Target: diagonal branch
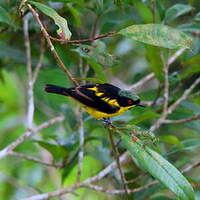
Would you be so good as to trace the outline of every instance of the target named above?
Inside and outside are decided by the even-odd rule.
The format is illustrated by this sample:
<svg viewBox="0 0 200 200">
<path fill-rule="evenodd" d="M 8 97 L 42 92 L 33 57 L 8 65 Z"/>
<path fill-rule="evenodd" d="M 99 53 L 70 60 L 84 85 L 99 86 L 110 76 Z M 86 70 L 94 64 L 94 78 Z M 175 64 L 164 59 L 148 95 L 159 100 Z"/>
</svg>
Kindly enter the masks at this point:
<svg viewBox="0 0 200 200">
<path fill-rule="evenodd" d="M 47 162 L 43 160 L 41 160 L 37 158 L 27 155 L 25 155 L 25 154 L 12 151 L 11 151 L 7 154 L 9 155 L 22 158 L 28 160 L 42 164 L 50 167 L 61 168 L 63 167 L 63 164 L 61 163 L 53 163 Z"/>
<path fill-rule="evenodd" d="M 189 122 L 195 120 L 200 120 L 200 114 L 184 119 L 176 120 L 167 120 L 169 119 L 163 120 L 163 122 L 161 123 L 166 124 L 171 124 L 184 123 Z"/>
<path fill-rule="evenodd" d="M 13 142 L 0 151 L 0 159 L 6 156 L 12 151 L 20 144 L 22 143 L 28 138 L 32 136 L 37 133 L 43 129 L 48 127 L 58 122 L 60 122 L 64 120 L 64 117 L 63 116 L 60 116 L 56 117 L 48 121 L 43 123 L 37 127 L 33 130 L 30 130 L 30 129 L 26 131 L 23 135 L 18 138 Z"/>
<path fill-rule="evenodd" d="M 78 86 L 79 85 L 75 78 L 72 75 L 68 70 L 63 62 L 60 58 L 53 45 L 50 39 L 50 37 L 47 31 L 41 21 L 39 17 L 39 15 L 33 8 L 30 4 L 27 4 L 27 5 L 29 9 L 33 15 L 33 16 L 39 25 L 42 33 L 46 40 L 48 44 L 51 51 L 51 52 L 58 63 L 60 67 L 71 81 L 75 86 Z"/>
</svg>

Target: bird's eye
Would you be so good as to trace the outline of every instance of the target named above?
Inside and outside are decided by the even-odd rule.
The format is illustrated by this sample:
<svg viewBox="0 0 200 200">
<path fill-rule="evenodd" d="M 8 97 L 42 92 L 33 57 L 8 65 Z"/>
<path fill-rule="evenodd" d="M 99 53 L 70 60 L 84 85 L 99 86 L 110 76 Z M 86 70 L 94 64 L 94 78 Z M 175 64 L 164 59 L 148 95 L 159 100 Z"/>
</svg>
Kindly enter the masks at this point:
<svg viewBox="0 0 200 200">
<path fill-rule="evenodd" d="M 132 105 L 133 103 L 133 101 L 129 99 L 128 102 L 129 105 Z"/>
</svg>

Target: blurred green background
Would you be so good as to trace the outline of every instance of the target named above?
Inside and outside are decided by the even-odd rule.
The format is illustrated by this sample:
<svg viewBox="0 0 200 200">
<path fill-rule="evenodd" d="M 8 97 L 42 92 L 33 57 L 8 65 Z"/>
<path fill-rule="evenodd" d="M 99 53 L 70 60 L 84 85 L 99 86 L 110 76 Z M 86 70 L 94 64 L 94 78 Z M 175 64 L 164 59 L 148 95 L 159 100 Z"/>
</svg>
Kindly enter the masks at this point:
<svg viewBox="0 0 200 200">
<path fill-rule="evenodd" d="M 36 194 L 55 190 L 72 184 L 76 181 L 79 145 L 80 119 L 77 104 L 70 99 L 60 96 L 45 93 L 43 89 L 47 83 L 68 87 L 73 86 L 61 70 L 45 44 L 45 51 L 41 70 L 36 81 L 34 89 L 35 108 L 34 121 L 35 126 L 56 116 L 64 115 L 65 120 L 43 130 L 17 147 L 16 151 L 51 162 L 59 163 L 65 161 L 67 165 L 60 169 L 45 166 L 41 164 L 17 157 L 9 156 L 0 160 L 0 199 L 9 200 L 19 199 Z M 170 67 L 169 75 L 170 89 L 170 95 L 169 102 L 173 102 L 182 95 L 183 91 L 191 85 L 200 74 L 200 5 L 198 0 L 192 0 L 175 2 L 170 0 L 145 0 L 141 1 L 121 0 L 112 1 L 94 0 L 60 0 L 44 1 L 37 1 L 43 3 L 55 9 L 59 14 L 67 19 L 69 28 L 72 33 L 72 39 L 85 39 L 114 30 L 119 30 L 133 24 L 160 23 L 166 24 L 183 31 L 194 38 L 192 50 L 188 50 L 177 59 Z M 78 45 L 64 45 L 54 42 L 55 47 L 63 62 L 76 78 L 95 78 L 99 80 L 105 80 L 122 88 L 127 89 L 146 75 L 152 72 L 155 74 L 155 78 L 136 91 L 144 102 L 154 102 L 163 97 L 163 64 L 160 56 L 162 48 L 152 46 L 128 39 L 118 35 L 90 43 Z M 17 10 L 21 1 L 9 0 L 0 0 L 0 150 L 24 133 L 27 108 L 27 79 L 26 60 L 23 31 L 22 18 Z M 188 164 L 199 160 L 200 132 L 200 124 L 199 120 L 180 124 L 164 124 L 156 131 L 156 135 L 160 140 L 157 147 L 160 153 L 178 168 L 182 168 Z M 94 175 L 113 161 L 107 132 L 101 122 L 94 119 L 83 112 L 85 142 L 84 147 L 84 160 L 81 181 Z M 162 108 L 162 104 L 157 103 L 143 108 L 135 108 L 118 117 L 114 117 L 112 121 L 124 121 L 136 124 L 142 128 L 147 129 L 159 118 Z M 183 119 L 200 113 L 200 86 L 198 85 L 190 96 L 178 106 L 174 113 L 168 119 Z M 129 199 L 146 200 L 164 200 L 175 199 L 174 195 L 161 185 L 155 185 L 140 192 L 129 195 Z M 29 29 L 33 71 L 37 64 L 41 49 L 41 42 L 43 38 L 37 24 L 31 15 L 29 21 Z M 110 195 L 89 189 L 80 189 L 76 191 L 77 195 L 68 195 L 51 199 L 79 199 L 83 200 L 104 199 L 121 199 L 121 195 Z M 115 170 L 98 183 L 108 189 L 120 188 L 120 178 Z M 145 173 L 135 165 L 130 159 L 127 164 L 123 166 L 127 181 Z M 196 197 L 200 200 L 200 190 L 199 186 L 200 174 L 199 168 L 195 168 L 186 174 L 187 179 L 195 186 Z M 56 26 L 52 20 L 38 11 L 42 20 L 50 35 L 56 37 Z M 128 186 L 132 188 L 139 187 L 152 180 L 152 176 L 146 175 Z M 118 147 L 121 153 L 125 151 L 121 142 Z M 170 55 L 174 54 L 176 50 L 165 50 Z"/>
</svg>

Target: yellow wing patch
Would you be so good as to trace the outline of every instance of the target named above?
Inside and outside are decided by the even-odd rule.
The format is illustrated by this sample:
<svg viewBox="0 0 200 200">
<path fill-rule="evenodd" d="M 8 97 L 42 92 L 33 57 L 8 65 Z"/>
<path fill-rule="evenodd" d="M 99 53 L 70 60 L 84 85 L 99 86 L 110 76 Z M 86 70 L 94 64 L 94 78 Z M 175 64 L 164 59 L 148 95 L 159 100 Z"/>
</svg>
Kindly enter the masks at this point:
<svg viewBox="0 0 200 200">
<path fill-rule="evenodd" d="M 120 106 L 117 101 L 116 99 L 111 99 L 113 100 L 109 100 L 108 103 L 114 106 L 120 107 Z"/>
<path fill-rule="evenodd" d="M 101 98 L 102 100 L 113 106 L 120 107 L 120 105 L 118 103 L 116 99 L 111 99 L 107 97 L 103 97 L 105 98 Z"/>
<path fill-rule="evenodd" d="M 93 87 L 91 88 L 86 88 L 89 90 L 97 92 L 98 90 L 98 88 L 97 87 Z"/>
<path fill-rule="evenodd" d="M 97 92 L 96 94 L 95 92 L 95 95 L 100 97 L 101 96 L 105 94 L 101 92 Z"/>
</svg>

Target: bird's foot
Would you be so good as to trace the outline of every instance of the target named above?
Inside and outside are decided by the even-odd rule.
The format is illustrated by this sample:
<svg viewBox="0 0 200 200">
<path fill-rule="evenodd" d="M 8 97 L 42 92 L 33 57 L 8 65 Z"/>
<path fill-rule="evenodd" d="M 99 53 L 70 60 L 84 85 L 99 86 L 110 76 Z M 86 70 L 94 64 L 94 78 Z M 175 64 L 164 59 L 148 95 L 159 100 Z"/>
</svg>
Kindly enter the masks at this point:
<svg viewBox="0 0 200 200">
<path fill-rule="evenodd" d="M 110 128 L 114 127 L 111 120 L 109 119 L 111 118 L 103 118 L 101 119 L 100 119 L 104 124 L 106 127 Z"/>
</svg>

